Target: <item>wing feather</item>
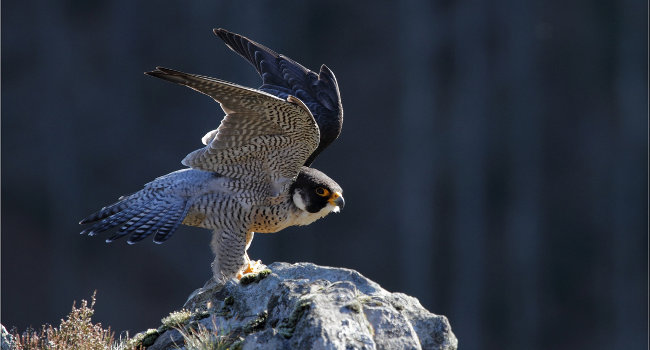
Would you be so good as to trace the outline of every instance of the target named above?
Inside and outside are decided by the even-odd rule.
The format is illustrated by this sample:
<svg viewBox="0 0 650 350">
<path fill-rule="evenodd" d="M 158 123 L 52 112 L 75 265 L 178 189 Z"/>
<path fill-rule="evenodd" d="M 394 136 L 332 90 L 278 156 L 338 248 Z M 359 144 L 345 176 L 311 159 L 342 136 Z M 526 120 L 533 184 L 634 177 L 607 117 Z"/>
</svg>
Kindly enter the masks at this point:
<svg viewBox="0 0 650 350">
<path fill-rule="evenodd" d="M 311 154 L 304 165 L 309 166 L 319 153 L 335 140 L 341 132 L 343 121 L 343 111 L 338 84 L 333 72 L 327 66 L 322 65 L 318 74 L 306 68 L 297 62 L 241 35 L 220 28 L 213 30 L 215 34 L 225 42 L 227 46 L 252 64 L 262 78 L 263 84 L 259 89 L 278 97 L 284 99 L 291 95 L 295 96 L 305 103 L 313 115 L 320 129 L 320 140 L 318 148 Z"/>
<path fill-rule="evenodd" d="M 216 172 L 223 175 L 255 183 L 267 183 L 275 195 L 285 190 L 289 179 L 295 178 L 301 167 L 318 146 L 320 138 L 319 129 L 308 107 L 300 100 L 290 95 L 285 100 L 261 91 L 244 87 L 218 79 L 185 73 L 165 68 L 159 67 L 155 70 L 146 74 L 186 86 L 211 97 L 220 104 L 226 115 L 216 130 L 207 134 L 203 139 L 206 146 L 189 154 L 181 161 L 185 165 L 197 169 Z"/>
</svg>

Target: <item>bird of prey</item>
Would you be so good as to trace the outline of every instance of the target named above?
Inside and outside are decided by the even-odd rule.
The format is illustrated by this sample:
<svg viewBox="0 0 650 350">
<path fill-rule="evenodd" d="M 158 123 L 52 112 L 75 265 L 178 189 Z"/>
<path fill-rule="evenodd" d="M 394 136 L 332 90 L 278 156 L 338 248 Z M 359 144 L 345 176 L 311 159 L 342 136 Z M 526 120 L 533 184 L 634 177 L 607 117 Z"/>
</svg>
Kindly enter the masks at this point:
<svg viewBox="0 0 650 350">
<path fill-rule="evenodd" d="M 167 241 L 180 224 L 196 226 L 213 230 L 211 246 L 216 256 L 212 265 L 214 280 L 221 282 L 258 270 L 260 262 L 250 260 L 246 252 L 255 233 L 273 233 L 293 225 L 307 225 L 333 212 L 337 212 L 344 207 L 343 189 L 333 180 L 319 170 L 309 167 L 318 154 L 338 137 L 342 128 L 343 112 L 337 81 L 332 71 L 323 64 L 317 74 L 289 58 L 243 36 L 221 29 L 215 29 L 214 33 L 231 49 L 251 63 L 262 78 L 261 88 L 254 89 L 217 79 L 158 67 L 146 74 L 188 87 L 209 96 L 219 103 L 225 114 L 218 128 L 207 133 L 202 140 L 205 146 L 188 154 L 182 161 L 187 168 L 162 176 L 146 184 L 143 189 L 133 194 L 120 197 L 118 201 L 81 220 L 80 224 L 93 224 L 80 233 L 92 236 L 119 226 L 107 242 L 126 236 L 130 245 L 152 235 L 155 243 Z"/>
</svg>

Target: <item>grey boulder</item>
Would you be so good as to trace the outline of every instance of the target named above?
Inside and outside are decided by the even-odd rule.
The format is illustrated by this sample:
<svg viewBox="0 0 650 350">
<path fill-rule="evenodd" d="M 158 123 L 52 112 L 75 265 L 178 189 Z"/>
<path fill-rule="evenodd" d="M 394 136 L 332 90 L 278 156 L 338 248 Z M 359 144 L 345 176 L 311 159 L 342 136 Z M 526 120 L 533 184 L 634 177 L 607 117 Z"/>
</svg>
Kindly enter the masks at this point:
<svg viewBox="0 0 650 350">
<path fill-rule="evenodd" d="M 268 268 L 272 271 L 255 276 L 247 276 L 240 282 L 232 281 L 221 287 L 210 281 L 203 287 L 191 294 L 183 308 L 193 312 L 191 329 L 201 329 L 220 335 L 217 341 L 232 348 L 249 349 L 446 349 L 457 349 L 458 342 L 446 317 L 433 314 L 422 307 L 417 299 L 401 293 L 390 293 L 354 270 L 319 266 L 309 263 L 273 263 Z M 148 349 L 162 349 L 183 348 L 183 336 L 179 333 L 180 326 L 163 330 Z"/>
</svg>

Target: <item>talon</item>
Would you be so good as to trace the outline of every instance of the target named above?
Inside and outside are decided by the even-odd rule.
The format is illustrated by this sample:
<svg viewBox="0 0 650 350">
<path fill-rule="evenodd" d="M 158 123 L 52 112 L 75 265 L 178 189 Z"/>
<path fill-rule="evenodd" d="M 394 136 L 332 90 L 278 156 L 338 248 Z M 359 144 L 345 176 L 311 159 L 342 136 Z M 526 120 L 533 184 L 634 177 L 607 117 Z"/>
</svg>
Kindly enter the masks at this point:
<svg viewBox="0 0 650 350">
<path fill-rule="evenodd" d="M 254 261 L 249 261 L 247 268 L 243 271 L 243 274 L 252 273 L 257 271 L 261 264 L 261 260 L 256 260 Z"/>
<path fill-rule="evenodd" d="M 238 272 L 236 277 L 237 279 L 241 279 L 244 275 L 257 272 L 260 266 L 262 266 L 261 260 L 250 261 L 250 259 L 246 267 L 242 272 Z"/>
</svg>

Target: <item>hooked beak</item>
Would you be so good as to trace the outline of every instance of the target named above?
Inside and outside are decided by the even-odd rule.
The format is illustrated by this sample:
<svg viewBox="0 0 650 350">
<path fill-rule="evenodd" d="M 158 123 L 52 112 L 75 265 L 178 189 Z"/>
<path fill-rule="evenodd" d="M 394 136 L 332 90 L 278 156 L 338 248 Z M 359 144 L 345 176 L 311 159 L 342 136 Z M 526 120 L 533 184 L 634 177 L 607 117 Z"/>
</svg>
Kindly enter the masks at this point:
<svg viewBox="0 0 650 350">
<path fill-rule="evenodd" d="M 344 208 L 345 204 L 344 198 L 340 192 L 333 192 L 330 196 L 328 201 L 331 205 L 336 206 L 341 210 Z"/>
</svg>

